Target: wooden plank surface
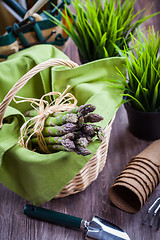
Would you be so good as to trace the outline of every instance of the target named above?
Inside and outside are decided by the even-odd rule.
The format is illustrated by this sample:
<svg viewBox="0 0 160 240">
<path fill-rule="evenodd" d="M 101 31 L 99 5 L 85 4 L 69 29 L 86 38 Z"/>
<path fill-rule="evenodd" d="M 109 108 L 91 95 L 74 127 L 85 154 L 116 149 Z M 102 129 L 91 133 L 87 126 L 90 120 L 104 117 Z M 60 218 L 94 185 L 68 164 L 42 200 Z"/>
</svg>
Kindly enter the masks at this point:
<svg viewBox="0 0 160 240">
<path fill-rule="evenodd" d="M 114 180 L 123 169 L 132 156 L 137 154 L 151 143 L 151 142 L 140 140 L 133 136 L 128 129 L 128 122 L 125 110 L 123 106 L 121 106 L 117 113 L 113 126 L 109 146 L 109 150 L 105 167 L 96 180 L 83 192 L 65 198 L 53 200 L 42 205 L 42 207 L 48 208 L 53 210 L 83 218 L 90 221 L 95 213 L 96 214 L 116 224 L 126 231 L 129 235 L 131 240 L 159 240 L 159 233 L 155 229 L 151 229 L 148 225 L 142 225 L 142 219 L 146 211 L 153 201 L 158 197 L 160 197 L 160 184 L 156 189 L 152 195 L 149 198 L 142 209 L 137 214 L 130 214 L 122 211 L 114 206 L 109 200 L 108 193 L 109 186 L 113 183 Z M 84 233 L 51 224 L 28 218 L 23 213 L 23 208 L 27 201 L 23 199 L 0 184 L 0 240 L 53 240 L 51 239 L 60 240 L 80 240 L 84 239 Z M 69 40 L 65 52 L 75 62 L 79 63 L 77 50 L 71 39 Z M 139 2 L 136 8 L 141 8 L 150 1 L 144 0 Z M 159 17 L 155 17 L 154 22 L 158 31 Z M 159 6 L 159 0 L 154 0 L 155 4 L 154 9 L 158 10 Z"/>
</svg>

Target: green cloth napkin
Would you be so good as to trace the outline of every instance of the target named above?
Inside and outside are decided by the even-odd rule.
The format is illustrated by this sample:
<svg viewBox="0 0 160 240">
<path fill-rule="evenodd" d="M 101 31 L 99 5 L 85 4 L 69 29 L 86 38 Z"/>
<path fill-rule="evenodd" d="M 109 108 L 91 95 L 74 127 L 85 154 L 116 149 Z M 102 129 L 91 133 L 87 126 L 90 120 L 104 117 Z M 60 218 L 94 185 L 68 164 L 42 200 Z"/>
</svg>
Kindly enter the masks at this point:
<svg viewBox="0 0 160 240">
<path fill-rule="evenodd" d="M 84 166 L 94 154 L 102 142 L 98 141 L 88 144 L 92 154 L 84 157 L 73 152 L 59 152 L 52 154 L 41 154 L 33 152 L 19 146 L 17 142 L 20 135 L 19 130 L 24 121 L 23 113 L 32 108 L 29 103 L 23 103 L 17 104 L 12 101 L 6 111 L 2 128 L 0 130 L 0 181 L 7 187 L 25 199 L 32 202 L 34 204 L 39 205 L 50 200 L 64 188 L 67 184 Z M 96 105 L 96 112 L 103 116 L 104 120 L 99 124 L 104 128 L 114 116 L 118 108 L 117 107 L 121 100 L 121 91 L 117 88 L 111 87 L 107 80 L 116 79 L 121 81 L 121 77 L 117 73 L 116 66 L 125 74 L 124 59 L 115 57 L 106 59 L 98 60 L 72 69 L 62 66 L 48 68 L 42 71 L 35 76 L 19 91 L 17 95 L 25 97 L 39 98 L 44 94 L 53 91 L 63 92 L 68 84 L 71 86 L 70 92 L 78 99 L 78 105 L 89 103 Z M 0 63 L 0 103 L 7 93 L 16 82 L 27 72 L 36 65 L 51 58 L 69 59 L 66 55 L 52 45 L 38 45 L 16 53 L 10 56 L 7 61 Z"/>
</svg>

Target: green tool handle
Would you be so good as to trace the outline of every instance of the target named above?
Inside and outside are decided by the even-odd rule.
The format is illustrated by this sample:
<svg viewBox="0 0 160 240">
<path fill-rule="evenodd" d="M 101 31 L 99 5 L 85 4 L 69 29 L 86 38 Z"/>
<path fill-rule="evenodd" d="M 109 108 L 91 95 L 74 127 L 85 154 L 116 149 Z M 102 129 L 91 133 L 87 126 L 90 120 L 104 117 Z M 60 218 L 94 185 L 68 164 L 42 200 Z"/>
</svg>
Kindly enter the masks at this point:
<svg viewBox="0 0 160 240">
<path fill-rule="evenodd" d="M 34 206 L 29 204 L 27 204 L 24 208 L 24 214 L 28 215 L 30 217 L 41 220 L 52 223 L 67 227 L 77 229 L 81 229 L 81 225 L 82 219 L 77 217 L 72 216 L 67 214 L 62 213 L 39 207 Z"/>
</svg>

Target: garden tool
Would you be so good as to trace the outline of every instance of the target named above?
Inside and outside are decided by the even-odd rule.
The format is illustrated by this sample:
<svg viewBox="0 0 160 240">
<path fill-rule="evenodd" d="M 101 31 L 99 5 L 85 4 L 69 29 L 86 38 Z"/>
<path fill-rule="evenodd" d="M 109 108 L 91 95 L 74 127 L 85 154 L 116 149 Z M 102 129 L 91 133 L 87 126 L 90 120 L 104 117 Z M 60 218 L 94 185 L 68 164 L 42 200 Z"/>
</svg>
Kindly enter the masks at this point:
<svg viewBox="0 0 160 240">
<path fill-rule="evenodd" d="M 15 0 L 1 0 L 14 11 L 22 18 L 23 18 L 26 13 L 26 9 L 19 3 Z"/>
<path fill-rule="evenodd" d="M 39 11 L 49 0 L 38 0 L 33 6 L 32 8 L 27 11 L 24 17 L 25 20 L 28 16 L 32 16 L 35 13 Z M 70 4 L 70 0 L 65 0 L 67 1 L 62 0 L 50 13 L 50 14 L 54 15 L 54 14 L 57 10 L 58 9 L 63 8 L 65 4 L 69 4 L 68 5 Z M 43 12 L 42 14 L 41 12 L 41 18 L 42 16 L 44 20 L 45 18 L 45 12 Z"/>
<path fill-rule="evenodd" d="M 142 223 L 145 224 L 146 224 L 149 219 L 149 216 L 151 216 L 151 218 L 149 224 L 150 227 L 154 227 L 152 226 L 154 225 L 156 220 L 157 220 L 157 224 L 156 229 L 159 230 L 160 228 L 160 197 L 158 198 L 154 201 L 154 202 L 149 208 L 147 211 L 147 212 L 144 218 Z M 153 213 L 151 213 L 152 211 L 153 209 Z"/>
<path fill-rule="evenodd" d="M 27 204 L 24 208 L 24 214 L 28 215 L 30 217 L 52 223 L 71 228 L 81 230 L 85 232 L 86 232 L 86 239 L 109 240 L 130 240 L 130 239 L 126 232 L 125 232 L 120 228 L 114 224 L 100 217 L 96 216 L 94 216 L 92 220 L 89 222 L 80 218 L 66 214 L 39 207 L 37 207 L 33 205 Z"/>
<path fill-rule="evenodd" d="M 31 9 L 27 11 L 24 17 L 24 19 L 28 18 L 28 16 L 32 16 L 33 14 L 34 13 L 35 13 L 41 9 L 49 0 L 38 0 L 32 7 Z"/>
</svg>

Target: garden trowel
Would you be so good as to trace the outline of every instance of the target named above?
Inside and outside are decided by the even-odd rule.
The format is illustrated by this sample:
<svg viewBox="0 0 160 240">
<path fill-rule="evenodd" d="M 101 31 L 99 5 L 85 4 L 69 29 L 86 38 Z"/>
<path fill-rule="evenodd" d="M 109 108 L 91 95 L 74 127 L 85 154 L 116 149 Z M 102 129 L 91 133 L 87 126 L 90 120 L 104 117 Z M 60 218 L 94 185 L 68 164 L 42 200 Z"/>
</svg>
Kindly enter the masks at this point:
<svg viewBox="0 0 160 240">
<path fill-rule="evenodd" d="M 62 213 L 46 209 L 27 204 L 24 208 L 24 214 L 28 215 L 30 217 L 38 219 L 52 223 L 71 228 L 77 229 L 79 230 L 86 231 L 86 239 L 109 240 L 130 240 L 129 236 L 122 230 L 117 226 L 110 222 L 97 216 L 94 216 L 92 220 L 89 222 L 77 217 Z"/>
</svg>

